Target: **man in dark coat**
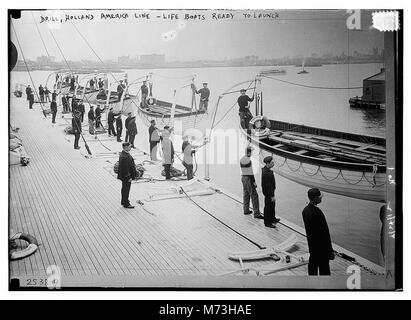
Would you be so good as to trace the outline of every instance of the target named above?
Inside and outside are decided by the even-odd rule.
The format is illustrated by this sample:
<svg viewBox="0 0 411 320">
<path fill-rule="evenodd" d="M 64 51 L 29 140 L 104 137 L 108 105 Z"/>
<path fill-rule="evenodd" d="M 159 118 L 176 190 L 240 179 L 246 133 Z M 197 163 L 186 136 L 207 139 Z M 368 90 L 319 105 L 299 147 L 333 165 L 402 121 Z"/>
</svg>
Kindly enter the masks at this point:
<svg viewBox="0 0 411 320">
<path fill-rule="evenodd" d="M 31 92 L 29 95 L 29 109 L 33 109 L 34 99 L 34 94 Z"/>
<path fill-rule="evenodd" d="M 73 114 L 77 111 L 78 111 L 78 104 L 75 97 L 73 95 L 72 99 L 71 108 L 73 110 L 71 110 Z"/>
<path fill-rule="evenodd" d="M 30 86 L 29 84 L 26 88 L 26 92 L 25 90 L 28 102 L 30 100 L 30 96 L 32 92 L 32 90 Z"/>
<path fill-rule="evenodd" d="M 90 109 L 88 113 L 89 132 L 90 134 L 94 134 L 95 133 L 94 126 L 95 116 L 94 107 L 92 106 L 90 106 Z"/>
<path fill-rule="evenodd" d="M 56 123 L 55 120 L 57 112 L 57 104 L 55 100 L 53 100 L 50 105 L 50 109 L 52 114 L 52 122 L 53 124 Z"/>
<path fill-rule="evenodd" d="M 50 102 L 50 98 L 49 94 L 51 93 L 47 87 L 45 87 L 44 90 L 44 94 L 45 100 L 46 102 Z"/>
<path fill-rule="evenodd" d="M 207 87 L 207 83 L 204 82 L 203 84 L 203 88 L 199 89 L 200 90 L 195 90 L 195 93 L 200 94 L 200 97 L 199 110 L 202 111 L 204 110 L 207 111 L 209 98 L 210 94 L 210 90 Z"/>
<path fill-rule="evenodd" d="M 116 124 L 117 136 L 117 140 L 118 142 L 122 142 L 121 138 L 122 134 L 122 127 L 123 129 L 122 120 L 121 114 L 116 118 Z"/>
<path fill-rule="evenodd" d="M 80 119 L 82 123 L 84 119 L 85 109 L 84 103 L 81 100 L 78 105 L 78 110 L 80 113 Z"/>
<path fill-rule="evenodd" d="M 44 102 L 44 87 L 43 89 L 42 85 L 39 86 L 39 91 L 40 101 L 43 102 Z"/>
<path fill-rule="evenodd" d="M 101 125 L 102 127 L 101 118 L 101 114 L 102 110 L 100 108 L 98 104 L 95 111 L 95 124 L 96 128 L 100 128 Z"/>
<path fill-rule="evenodd" d="M 274 175 L 272 169 L 274 166 L 273 156 L 268 156 L 263 159 L 265 165 L 262 169 L 261 184 L 262 182 L 262 191 L 265 198 L 264 215 L 264 223 L 266 227 L 274 228 L 276 226 L 272 224 L 281 221 L 275 217 L 275 195 L 276 183 Z"/>
<path fill-rule="evenodd" d="M 114 119 L 115 115 L 113 111 L 113 107 L 110 107 L 107 117 L 108 129 L 108 134 L 109 136 L 113 135 L 116 136 L 116 133 L 114 127 Z"/>
<path fill-rule="evenodd" d="M 147 85 L 146 86 L 147 81 L 143 81 L 143 85 L 141 87 L 141 102 L 143 107 L 147 107 L 147 99 L 146 101 L 149 91 Z"/>
<path fill-rule="evenodd" d="M 249 123 L 253 116 L 252 115 L 250 111 L 250 108 L 248 103 L 253 101 L 254 99 L 254 94 L 252 98 L 251 98 L 247 95 L 246 94 L 246 90 L 241 88 L 240 92 L 241 94 L 237 101 L 239 106 L 239 114 L 241 127 L 244 129 L 248 129 Z"/>
<path fill-rule="evenodd" d="M 132 113 L 130 112 L 129 111 L 128 116 L 125 120 L 125 128 L 126 132 L 125 141 L 128 142 L 129 142 L 128 124 L 132 117 Z"/>
<path fill-rule="evenodd" d="M 123 149 L 121 153 L 120 153 L 118 170 L 118 174 L 117 178 L 122 181 L 121 198 L 121 204 L 125 208 L 129 208 L 131 209 L 135 207 L 131 205 L 129 199 L 129 194 L 132 180 L 136 178 L 136 168 L 134 160 L 130 154 L 131 146 L 129 142 L 122 143 Z"/>
<path fill-rule="evenodd" d="M 72 124 L 72 128 L 75 136 L 74 145 L 74 149 L 80 149 L 79 145 L 78 144 L 81 132 L 82 132 L 81 120 L 80 117 L 81 115 L 79 111 L 76 111 L 73 115 Z"/>
<path fill-rule="evenodd" d="M 120 80 L 120 83 L 117 88 L 118 100 L 121 100 L 121 98 L 124 92 L 125 86 L 123 83 L 123 80 Z"/>
<path fill-rule="evenodd" d="M 57 94 L 55 89 L 52 94 L 52 100 L 56 100 L 57 102 Z"/>
<path fill-rule="evenodd" d="M 310 255 L 308 267 L 308 275 L 318 275 L 318 270 L 320 275 L 331 275 L 330 271 L 329 260 L 334 260 L 335 255 L 333 250 L 328 226 L 324 214 L 317 206 L 322 201 L 322 194 L 318 188 L 313 188 L 308 191 L 308 196 L 310 203 L 306 206 L 302 212 Z"/>
<path fill-rule="evenodd" d="M 138 133 L 136 123 L 136 118 L 134 117 L 132 117 L 128 123 L 128 127 L 127 128 L 129 136 L 129 141 L 131 144 L 131 146 L 134 150 L 135 148 L 134 143 L 135 137 L 137 134 Z"/>
</svg>

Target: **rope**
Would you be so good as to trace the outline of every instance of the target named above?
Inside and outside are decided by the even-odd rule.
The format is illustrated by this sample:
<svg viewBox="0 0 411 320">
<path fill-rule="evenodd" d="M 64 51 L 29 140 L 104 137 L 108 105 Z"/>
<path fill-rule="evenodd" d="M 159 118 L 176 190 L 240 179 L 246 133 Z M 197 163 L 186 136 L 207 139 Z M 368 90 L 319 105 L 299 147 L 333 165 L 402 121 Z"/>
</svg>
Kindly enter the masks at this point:
<svg viewBox="0 0 411 320">
<path fill-rule="evenodd" d="M 256 242 L 244 235 L 238 231 L 231 227 L 227 224 L 215 216 L 207 210 L 205 209 L 201 206 L 195 201 L 184 191 L 183 187 L 180 187 L 180 189 L 186 196 L 189 200 L 190 200 L 198 207 L 203 211 L 216 220 L 235 233 L 248 241 L 259 248 L 260 249 L 264 249 L 266 248 L 262 246 Z"/>
<path fill-rule="evenodd" d="M 43 37 L 42 38 L 41 33 L 40 31 L 37 22 L 36 24 L 36 20 L 34 16 L 33 12 L 31 12 L 32 17 L 35 23 L 37 31 L 38 31 L 39 35 L 45 49 L 47 55 L 50 59 L 50 55 L 45 44 Z"/>
<path fill-rule="evenodd" d="M 279 79 L 278 78 L 270 77 L 265 75 L 261 75 L 261 77 L 263 77 L 277 81 L 297 86 L 308 88 L 318 89 L 329 90 L 345 90 L 360 89 L 364 88 L 362 86 L 360 87 L 329 87 L 313 86 L 305 85 L 288 81 Z"/>
<path fill-rule="evenodd" d="M 14 24 L 12 21 L 11 25 L 13 29 L 18 45 L 25 65 L 31 82 L 33 86 L 33 90 L 35 93 L 40 104 L 43 114 L 44 118 L 47 118 L 47 116 L 43 107 L 43 102 L 41 102 L 38 94 L 35 88 L 35 85 L 32 77 L 27 64 L 20 42 L 18 38 L 17 33 L 14 26 Z"/>
<path fill-rule="evenodd" d="M 237 104 L 237 102 L 235 102 L 230 108 L 216 124 L 214 124 L 215 117 L 213 120 L 212 126 L 211 127 L 210 134 L 211 136 L 211 131 L 220 123 Z M 249 90 L 251 85 L 255 80 L 251 81 L 246 90 Z M 218 108 L 218 106 L 220 99 L 224 94 L 220 96 L 218 101 L 217 103 L 217 107 L 215 108 Z M 217 110 L 216 109 L 215 116 L 217 112 Z M 236 92 L 237 91 L 233 91 L 232 93 Z M 254 93 L 255 91 L 255 86 L 254 88 Z"/>
<path fill-rule="evenodd" d="M 83 35 L 78 29 L 73 22 L 73 21 L 70 20 L 70 22 L 83 40 L 84 40 L 87 45 L 94 54 L 96 56 L 103 66 L 105 66 L 104 62 L 103 61 L 96 52 L 87 40 Z M 130 100 L 137 108 L 138 111 L 138 106 L 132 98 L 130 96 Z M 113 78 L 117 83 L 118 81 L 116 77 L 115 77 L 113 73 L 109 72 L 109 73 Z M 123 111 L 124 103 L 124 97 L 123 99 L 123 104 L 122 109 Z"/>
<path fill-rule="evenodd" d="M 341 253 L 334 250 L 335 254 L 339 257 L 352 263 L 358 266 L 364 270 L 374 275 L 385 275 L 385 273 L 381 273 L 374 270 L 356 261 L 356 259 L 344 253 Z M 306 235 L 298 230 L 295 229 L 288 225 L 283 223 L 284 222 L 279 222 L 276 224 L 280 224 L 285 227 L 293 231 L 294 232 L 306 237 Z M 221 190 L 218 190 L 218 192 L 235 201 L 241 204 L 242 204 L 242 202 L 228 194 Z M 200 207 L 203 211 L 204 209 Z"/>
<path fill-rule="evenodd" d="M 72 72 L 72 69 L 71 69 L 65 56 L 51 30 L 50 28 L 49 31 L 59 50 L 63 58 L 71 72 Z M 88 155 L 92 155 L 91 151 L 85 139 L 81 129 L 78 125 L 76 121 L 74 121 L 80 134 L 82 138 L 88 153 L 90 154 Z M 90 104 L 87 97 L 85 96 L 84 96 L 89 104 Z M 73 98 L 74 99 L 75 99 L 74 95 Z"/>
</svg>

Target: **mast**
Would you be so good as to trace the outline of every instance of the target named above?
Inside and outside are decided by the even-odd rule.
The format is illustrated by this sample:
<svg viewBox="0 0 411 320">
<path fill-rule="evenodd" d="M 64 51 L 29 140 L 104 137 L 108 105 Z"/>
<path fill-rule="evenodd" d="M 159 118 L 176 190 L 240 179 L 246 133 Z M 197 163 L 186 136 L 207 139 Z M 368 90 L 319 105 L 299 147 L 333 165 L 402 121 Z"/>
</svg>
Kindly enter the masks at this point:
<svg viewBox="0 0 411 320">
<path fill-rule="evenodd" d="M 256 116 L 261 115 L 263 115 L 262 102 L 262 92 L 261 77 L 259 76 L 256 77 L 256 82 L 255 87 L 256 87 L 255 91 L 256 97 L 255 95 L 256 105 Z"/>
</svg>

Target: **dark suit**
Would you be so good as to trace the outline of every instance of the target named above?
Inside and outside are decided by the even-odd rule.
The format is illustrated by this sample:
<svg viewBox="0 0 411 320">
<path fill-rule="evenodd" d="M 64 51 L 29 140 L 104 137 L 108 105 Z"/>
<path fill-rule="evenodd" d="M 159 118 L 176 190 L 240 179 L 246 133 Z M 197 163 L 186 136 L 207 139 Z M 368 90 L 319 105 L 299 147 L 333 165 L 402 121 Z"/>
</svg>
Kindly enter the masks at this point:
<svg viewBox="0 0 411 320">
<path fill-rule="evenodd" d="M 122 120 L 120 116 L 116 118 L 116 123 L 117 137 L 117 141 L 120 142 L 121 140 L 122 133 L 122 129 L 123 125 L 122 124 Z"/>
<path fill-rule="evenodd" d="M 138 133 L 136 124 L 135 117 L 134 117 L 128 122 L 128 126 L 127 128 L 129 136 L 129 141 L 131 144 L 133 148 L 134 146 L 134 141 L 135 137 L 137 134 Z"/>
<path fill-rule="evenodd" d="M 125 127 L 126 131 L 125 142 L 129 142 L 129 139 L 128 126 L 129 121 L 133 118 L 130 117 L 127 117 L 125 120 Z"/>
<path fill-rule="evenodd" d="M 130 205 L 129 198 L 129 194 L 131 186 L 131 182 L 128 180 L 136 178 L 136 169 L 135 165 L 134 160 L 131 155 L 127 152 L 123 150 L 120 154 L 119 160 L 118 173 L 117 178 L 122 181 L 121 198 L 121 203 L 124 207 Z"/>
<path fill-rule="evenodd" d="M 82 133 L 81 120 L 79 116 L 73 116 L 72 121 L 72 127 L 75 137 L 74 144 L 74 148 L 80 147 L 78 145 L 78 144 L 80 136 L 81 131 Z"/>
<path fill-rule="evenodd" d="M 310 203 L 304 209 L 302 213 L 303 218 L 306 231 L 307 240 L 309 248 L 310 255 L 308 267 L 308 271 L 309 275 L 318 275 L 318 268 L 320 275 L 330 275 L 329 261 L 333 252 L 328 226 L 323 212 L 316 206 Z"/>
<path fill-rule="evenodd" d="M 109 135 L 114 134 L 112 135 L 116 136 L 116 133 L 114 127 L 114 112 L 111 110 L 110 110 L 107 117 L 108 129 L 108 133 Z"/>
<path fill-rule="evenodd" d="M 52 123 L 55 123 L 55 120 L 57 112 L 57 105 L 56 101 L 52 101 L 50 105 L 50 109 L 52 114 Z"/>
<path fill-rule="evenodd" d="M 275 201 L 272 201 L 272 197 L 274 197 L 276 187 L 276 183 L 273 171 L 268 168 L 265 165 L 262 169 L 262 174 L 261 178 L 262 188 L 263 195 L 265 196 L 264 217 L 264 222 L 266 226 L 274 222 L 275 216 Z"/>
<path fill-rule="evenodd" d="M 102 127 L 101 118 L 101 110 L 98 106 L 95 110 L 95 124 L 96 128 L 100 128 L 101 125 Z"/>
</svg>

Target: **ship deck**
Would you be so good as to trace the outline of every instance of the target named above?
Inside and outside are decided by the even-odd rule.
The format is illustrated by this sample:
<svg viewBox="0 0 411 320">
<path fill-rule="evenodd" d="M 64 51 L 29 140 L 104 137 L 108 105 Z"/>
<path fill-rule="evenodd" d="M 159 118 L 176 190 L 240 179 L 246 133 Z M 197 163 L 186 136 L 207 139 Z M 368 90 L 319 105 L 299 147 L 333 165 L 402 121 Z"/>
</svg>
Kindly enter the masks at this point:
<svg viewBox="0 0 411 320">
<path fill-rule="evenodd" d="M 61 114 L 61 105 L 56 119 L 57 123 L 53 125 L 50 118 L 43 118 L 39 105 L 35 105 L 33 110 L 29 110 L 27 100 L 12 96 L 10 100 L 10 125 L 21 128 L 18 133 L 30 158 L 29 166 L 10 165 L 9 196 L 9 211 L 10 233 L 23 232 L 36 236 L 40 248 L 32 255 L 24 259 L 9 262 L 10 279 L 19 279 L 21 287 L 44 286 L 45 282 L 40 280 L 49 278 L 48 267 L 55 265 L 61 270 L 61 287 L 187 287 L 268 288 L 309 287 L 310 283 L 305 280 L 298 281 L 292 286 L 289 276 L 307 276 L 307 265 L 274 273 L 277 277 L 271 276 L 257 277 L 253 270 L 269 270 L 286 262 L 275 262 L 269 258 L 243 264 L 250 272 L 237 272 L 240 268 L 239 262 L 228 259 L 228 253 L 243 251 L 258 250 L 256 243 L 264 247 L 273 247 L 295 234 L 300 242 L 307 242 L 303 230 L 282 218 L 276 229 L 265 228 L 262 220 L 242 215 L 242 199 L 202 179 L 187 188 L 208 192 L 200 196 L 170 198 L 170 194 L 181 186 L 187 185 L 187 181 L 164 182 L 160 174 L 161 163 L 151 164 L 145 161 L 146 175 L 152 177 L 132 184 L 130 198 L 137 208 L 130 210 L 120 206 L 121 182 L 115 178 L 113 168 L 122 144 L 104 134 L 96 138 L 88 133 L 87 120 L 83 121 L 83 134 L 94 156 L 88 157 L 84 142 L 80 139 L 81 150 L 74 150 L 73 145 L 74 136 L 64 134 L 64 128 L 72 123 L 70 116 Z M 140 126 L 136 141 L 137 149 L 131 152 L 137 164 L 149 159 L 144 151 L 148 149 L 147 136 L 141 133 L 148 128 Z M 348 266 L 353 263 L 339 257 L 331 262 L 331 274 L 346 276 Z M 367 268 L 383 273 L 383 268 L 334 244 L 334 249 L 354 257 Z M 295 254 L 307 253 L 307 244 L 299 244 L 293 248 Z M 144 205 L 136 204 L 139 199 Z"/>
</svg>

